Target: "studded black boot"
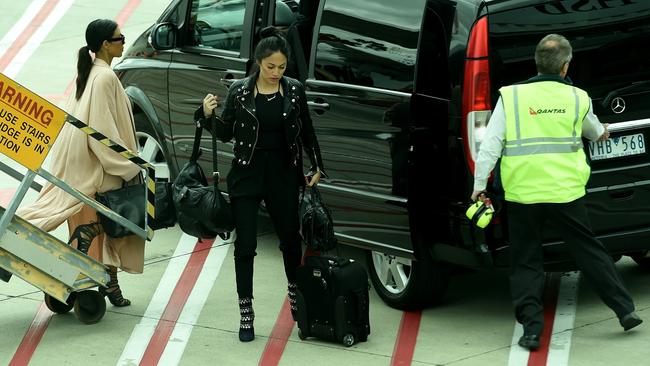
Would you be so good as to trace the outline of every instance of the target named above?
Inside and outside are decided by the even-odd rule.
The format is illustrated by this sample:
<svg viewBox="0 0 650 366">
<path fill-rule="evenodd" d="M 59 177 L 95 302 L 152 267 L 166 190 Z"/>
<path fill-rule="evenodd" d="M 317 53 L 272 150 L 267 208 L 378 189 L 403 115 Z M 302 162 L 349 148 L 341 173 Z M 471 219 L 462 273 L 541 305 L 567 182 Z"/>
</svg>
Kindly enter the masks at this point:
<svg viewBox="0 0 650 366">
<path fill-rule="evenodd" d="M 294 283 L 289 283 L 288 286 L 288 298 L 291 314 L 294 321 L 298 320 L 297 319 L 297 296 L 296 298 L 297 285 Z"/>
<path fill-rule="evenodd" d="M 239 334 L 239 338 L 241 342 L 249 342 L 255 339 L 253 323 L 255 316 L 252 305 L 252 299 L 248 297 L 244 298 L 240 298 L 239 301 L 240 314 L 241 316 Z"/>
</svg>

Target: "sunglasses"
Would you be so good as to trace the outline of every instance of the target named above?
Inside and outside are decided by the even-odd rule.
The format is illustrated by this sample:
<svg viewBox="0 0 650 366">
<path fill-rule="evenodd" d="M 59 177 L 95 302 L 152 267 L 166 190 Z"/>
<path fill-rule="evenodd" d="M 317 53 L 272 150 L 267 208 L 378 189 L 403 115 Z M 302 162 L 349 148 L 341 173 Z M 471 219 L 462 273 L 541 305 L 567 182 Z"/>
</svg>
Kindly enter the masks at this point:
<svg viewBox="0 0 650 366">
<path fill-rule="evenodd" d="M 108 42 L 114 42 L 121 41 L 123 45 L 124 43 L 125 45 L 125 37 L 122 33 L 119 37 L 111 38 L 107 39 Z"/>
</svg>

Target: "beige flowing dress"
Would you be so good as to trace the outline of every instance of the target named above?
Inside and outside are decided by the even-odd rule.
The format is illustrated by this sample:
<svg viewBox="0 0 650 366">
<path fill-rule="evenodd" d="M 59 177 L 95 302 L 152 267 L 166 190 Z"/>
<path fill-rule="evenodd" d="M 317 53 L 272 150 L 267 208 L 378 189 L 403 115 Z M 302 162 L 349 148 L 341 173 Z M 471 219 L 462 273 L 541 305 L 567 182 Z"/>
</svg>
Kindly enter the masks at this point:
<svg viewBox="0 0 650 366">
<path fill-rule="evenodd" d="M 108 191 L 121 187 L 123 181 L 138 179 L 140 168 L 71 125 L 65 124 L 51 151 L 49 172 L 88 196 L 94 197 L 95 193 Z M 137 151 L 137 146 L 131 104 L 117 76 L 106 62 L 100 59 L 95 59 L 83 94 L 78 101 L 73 94 L 66 105 L 65 111 L 111 139 L 133 151 Z M 67 220 L 70 233 L 79 225 L 99 221 L 95 210 L 52 184 L 48 183 L 44 186 L 35 203 L 17 210 L 18 215 L 45 231 L 52 231 Z M 144 262 L 144 240 L 135 235 L 117 239 L 101 235 L 96 237 L 89 251 L 89 255 L 108 265 L 118 267 L 129 273 L 142 273 Z"/>
</svg>

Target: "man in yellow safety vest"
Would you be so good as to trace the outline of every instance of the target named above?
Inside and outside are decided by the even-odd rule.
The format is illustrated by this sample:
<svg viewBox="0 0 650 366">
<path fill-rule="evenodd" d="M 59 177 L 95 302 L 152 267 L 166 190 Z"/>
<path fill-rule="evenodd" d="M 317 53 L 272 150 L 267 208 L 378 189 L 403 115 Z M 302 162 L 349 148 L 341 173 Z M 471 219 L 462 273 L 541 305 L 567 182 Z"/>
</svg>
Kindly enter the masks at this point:
<svg viewBox="0 0 650 366">
<path fill-rule="evenodd" d="M 633 302 L 603 244 L 596 238 L 591 230 L 584 201 L 585 188 L 590 172 L 582 144 L 581 135 L 593 141 L 608 139 L 607 125 L 601 124 L 593 112 L 591 100 L 586 92 L 571 85 L 566 77 L 573 50 L 567 39 L 560 35 L 550 34 L 543 38 L 536 47 L 535 58 L 538 75 L 524 82 L 501 88 L 500 95 L 490 120 L 476 163 L 473 200 L 482 199 L 489 175 L 500 157 L 500 170 L 507 208 L 510 250 L 510 280 L 511 294 L 517 321 L 523 325 L 524 334 L 519 341 L 520 346 L 532 350 L 539 348 L 539 338 L 543 328 L 543 311 L 541 299 L 544 282 L 544 275 L 541 240 L 544 222 L 549 219 L 559 228 L 572 256 L 585 277 L 594 287 L 600 297 L 616 314 L 621 325 L 626 331 L 642 323 L 635 311 Z"/>
</svg>

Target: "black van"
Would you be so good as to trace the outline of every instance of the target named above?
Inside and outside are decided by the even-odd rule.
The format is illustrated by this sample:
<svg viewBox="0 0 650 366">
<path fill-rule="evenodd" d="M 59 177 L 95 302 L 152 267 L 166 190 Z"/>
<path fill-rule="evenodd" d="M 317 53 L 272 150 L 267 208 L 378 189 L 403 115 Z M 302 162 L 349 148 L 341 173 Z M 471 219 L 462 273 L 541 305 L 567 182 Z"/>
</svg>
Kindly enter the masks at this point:
<svg viewBox="0 0 650 366">
<path fill-rule="evenodd" d="M 533 56 L 535 44 L 547 33 L 561 33 L 571 41 L 575 51 L 569 74 L 576 85 L 590 92 L 596 113 L 602 122 L 611 123 L 612 138 L 602 143 L 584 143 L 592 169 L 587 198 L 593 227 L 614 257 L 629 255 L 642 266 L 650 267 L 650 150 L 645 146 L 650 126 L 650 0 L 408 0 L 174 0 L 151 28 L 138 38 L 115 69 L 132 100 L 143 157 L 155 162 L 171 178 L 188 158 L 195 128 L 191 115 L 208 91 L 224 99 L 230 83 L 249 74 L 258 30 L 272 24 L 285 28 L 294 50 L 293 73 L 306 84 L 308 99 L 329 177 L 318 186 L 333 214 L 340 243 L 368 249 L 370 276 L 379 295 L 392 307 L 417 308 L 440 300 L 448 284 L 450 264 L 474 268 L 507 267 L 508 249 L 504 212 L 484 231 L 472 228 L 464 214 L 472 188 L 474 161 L 500 86 L 526 79 L 536 73 Z M 549 229 L 544 248 L 547 265 L 571 265 L 560 238 Z M 233 151 L 226 144 L 219 152 L 220 165 L 226 174 Z M 495 193 L 499 192 L 498 182 L 493 182 Z"/>
</svg>

